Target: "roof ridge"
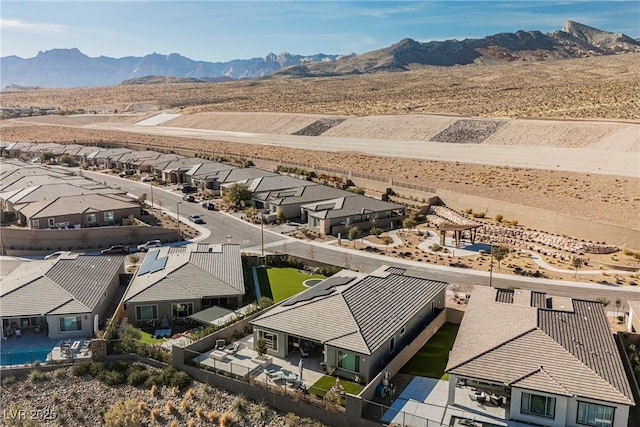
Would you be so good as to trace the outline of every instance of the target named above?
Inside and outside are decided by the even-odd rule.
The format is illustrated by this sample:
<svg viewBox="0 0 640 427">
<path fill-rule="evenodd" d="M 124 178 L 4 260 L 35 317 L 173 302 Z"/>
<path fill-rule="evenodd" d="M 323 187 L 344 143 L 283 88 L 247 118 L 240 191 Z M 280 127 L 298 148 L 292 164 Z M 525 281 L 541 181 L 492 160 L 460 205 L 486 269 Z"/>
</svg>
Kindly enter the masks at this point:
<svg viewBox="0 0 640 427">
<path fill-rule="evenodd" d="M 446 370 L 448 371 L 453 370 L 474 360 L 510 343 L 536 330 L 538 326 L 536 326 L 521 333 L 505 341 L 501 342 L 501 343 L 482 352 L 475 355 L 470 358 L 455 365 Z"/>
<path fill-rule="evenodd" d="M 546 371 L 542 365 L 540 366 L 540 370 L 551 378 L 554 382 L 554 383 L 567 392 L 567 394 L 571 394 L 567 388 L 566 390 L 566 387 L 558 381 L 555 378 L 552 374 Z"/>
</svg>

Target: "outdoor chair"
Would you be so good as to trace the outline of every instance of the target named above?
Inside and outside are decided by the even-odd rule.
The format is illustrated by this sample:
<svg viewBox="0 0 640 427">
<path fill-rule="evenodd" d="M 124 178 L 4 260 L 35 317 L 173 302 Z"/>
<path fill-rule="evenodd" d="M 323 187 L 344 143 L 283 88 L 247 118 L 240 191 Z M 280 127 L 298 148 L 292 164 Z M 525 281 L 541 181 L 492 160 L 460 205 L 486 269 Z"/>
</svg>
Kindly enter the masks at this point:
<svg viewBox="0 0 640 427">
<path fill-rule="evenodd" d="M 217 341 L 216 339 L 215 349 L 218 350 L 222 350 L 225 348 L 226 344 L 226 343 L 225 339 L 218 339 Z"/>
<path fill-rule="evenodd" d="M 240 347 L 240 343 L 237 342 L 233 343 L 231 347 L 223 349 L 228 354 L 232 355 L 236 353 L 239 349 Z"/>
</svg>

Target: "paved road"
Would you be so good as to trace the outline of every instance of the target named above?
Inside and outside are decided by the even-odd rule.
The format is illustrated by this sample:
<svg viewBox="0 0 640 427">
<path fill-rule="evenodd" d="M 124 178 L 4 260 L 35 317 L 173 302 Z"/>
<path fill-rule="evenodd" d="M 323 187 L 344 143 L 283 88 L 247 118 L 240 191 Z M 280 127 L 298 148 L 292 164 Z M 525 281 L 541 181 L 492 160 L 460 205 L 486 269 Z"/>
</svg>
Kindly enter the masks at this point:
<svg viewBox="0 0 640 427">
<path fill-rule="evenodd" d="M 133 124 L 111 123 L 106 122 L 84 126 L 85 128 L 118 130 L 127 132 L 222 141 L 250 144 L 282 146 L 292 148 L 320 151 L 346 151 L 392 157 L 417 158 L 444 161 L 457 161 L 467 163 L 533 168 L 637 177 L 640 173 L 637 154 L 602 150 L 548 147 L 513 146 L 474 144 L 446 144 L 429 141 L 404 141 L 327 137 L 322 136 L 312 137 L 308 136 L 261 134 L 184 128 L 161 126 L 137 126 Z"/>
<path fill-rule="evenodd" d="M 462 293 L 476 285 L 489 286 L 489 272 L 452 268 L 447 266 L 428 264 L 412 261 L 401 261 L 395 258 L 347 249 L 311 241 L 296 240 L 272 231 L 266 226 L 264 234 L 265 252 L 270 253 L 285 253 L 320 262 L 358 270 L 368 273 L 385 264 L 410 269 L 415 273 L 435 280 L 444 281 L 460 287 Z M 492 286 L 507 288 L 511 287 L 543 291 L 553 295 L 587 299 L 606 298 L 613 302 L 618 297 L 624 301 L 631 299 L 640 299 L 640 289 L 619 286 L 518 277 L 494 272 L 492 279 Z M 202 208 L 200 204 L 183 202 L 179 207 L 181 217 L 193 213 L 201 214 L 205 219 L 205 227 L 212 233 L 202 241 L 208 243 L 219 243 L 227 241 L 227 236 L 231 234 L 233 243 L 237 243 L 246 251 L 260 253 L 262 241 L 260 228 L 218 211 L 208 211 Z M 100 173 L 88 172 L 84 174 L 112 186 L 118 186 L 128 192 L 137 196 L 146 192 L 150 201 L 150 185 Z M 157 205 L 162 198 L 164 208 L 175 212 L 176 203 L 182 201 L 181 195 L 154 187 L 154 201 Z"/>
</svg>

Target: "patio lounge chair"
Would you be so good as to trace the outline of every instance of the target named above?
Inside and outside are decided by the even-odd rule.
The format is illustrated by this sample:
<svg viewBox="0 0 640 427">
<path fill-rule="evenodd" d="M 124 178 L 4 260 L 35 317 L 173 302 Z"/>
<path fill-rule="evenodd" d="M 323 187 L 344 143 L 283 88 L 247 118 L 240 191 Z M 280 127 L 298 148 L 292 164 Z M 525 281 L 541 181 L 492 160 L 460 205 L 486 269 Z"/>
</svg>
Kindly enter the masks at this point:
<svg viewBox="0 0 640 427">
<path fill-rule="evenodd" d="M 222 350 L 225 348 L 226 344 L 226 343 L 225 339 L 218 339 L 217 341 L 216 339 L 215 349 L 218 350 Z"/>
<path fill-rule="evenodd" d="M 236 354 L 240 347 L 240 343 L 236 342 L 229 347 L 224 349 L 225 352 L 230 355 Z"/>
</svg>

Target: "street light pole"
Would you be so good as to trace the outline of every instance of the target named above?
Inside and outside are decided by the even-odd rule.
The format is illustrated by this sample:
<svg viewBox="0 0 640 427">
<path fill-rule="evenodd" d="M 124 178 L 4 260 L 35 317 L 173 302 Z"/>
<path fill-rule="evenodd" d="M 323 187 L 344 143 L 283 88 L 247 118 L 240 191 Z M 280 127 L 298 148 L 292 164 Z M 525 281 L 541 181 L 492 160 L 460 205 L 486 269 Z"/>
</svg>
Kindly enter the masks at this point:
<svg viewBox="0 0 640 427">
<path fill-rule="evenodd" d="M 176 211 L 177 211 L 176 215 L 177 223 L 177 227 L 179 238 L 180 241 L 181 239 L 180 225 L 179 210 L 179 206 L 182 202 L 180 202 L 180 201 L 176 203 Z"/>
<path fill-rule="evenodd" d="M 264 263 L 265 254 L 264 249 L 264 212 L 261 211 L 260 215 L 261 233 L 261 255 Z"/>
<path fill-rule="evenodd" d="M 153 183 L 151 180 L 150 184 L 150 188 L 151 202 L 151 206 L 153 209 L 154 204 L 153 193 Z"/>
</svg>

